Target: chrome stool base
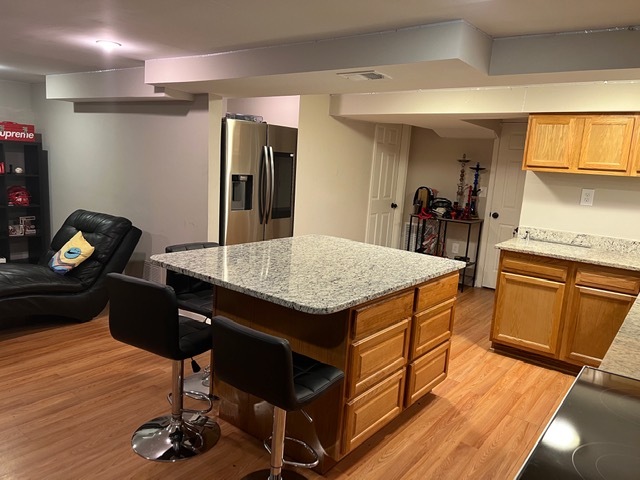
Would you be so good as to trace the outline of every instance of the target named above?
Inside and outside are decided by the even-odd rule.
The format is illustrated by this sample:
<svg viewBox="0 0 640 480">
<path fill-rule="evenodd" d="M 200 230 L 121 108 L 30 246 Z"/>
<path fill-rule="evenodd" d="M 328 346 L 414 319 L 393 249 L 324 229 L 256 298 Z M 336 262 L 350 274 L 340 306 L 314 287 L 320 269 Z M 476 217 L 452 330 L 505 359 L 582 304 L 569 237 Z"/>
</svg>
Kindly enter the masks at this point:
<svg viewBox="0 0 640 480">
<path fill-rule="evenodd" d="M 170 414 L 153 419 L 139 427 L 133 435 L 131 442 L 133 450 L 144 459 L 165 462 L 173 462 L 189 458 L 206 452 L 216 444 L 220 437 L 220 427 L 216 422 L 206 417 L 198 415 L 188 419 L 174 419 Z"/>
<path fill-rule="evenodd" d="M 271 475 L 271 469 L 264 469 L 262 470 L 256 471 L 249 474 L 242 478 L 241 480 L 307 480 L 307 477 L 297 472 L 290 470 L 282 470 L 280 474 L 275 476 Z"/>
</svg>

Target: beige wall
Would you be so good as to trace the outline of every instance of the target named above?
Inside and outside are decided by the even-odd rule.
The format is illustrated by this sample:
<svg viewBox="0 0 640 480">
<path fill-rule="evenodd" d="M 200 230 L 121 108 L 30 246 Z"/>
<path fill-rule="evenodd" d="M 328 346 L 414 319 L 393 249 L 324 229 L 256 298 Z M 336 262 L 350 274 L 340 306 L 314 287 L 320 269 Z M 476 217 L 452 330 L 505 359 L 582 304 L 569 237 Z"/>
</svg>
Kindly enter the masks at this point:
<svg viewBox="0 0 640 480">
<path fill-rule="evenodd" d="M 329 115 L 330 96 L 326 95 L 301 96 L 300 106 L 294 235 L 317 233 L 342 237 L 364 242 L 365 237 L 370 177 L 375 128 L 375 124 L 335 118 Z"/>
<path fill-rule="evenodd" d="M 470 161 L 467 165 L 465 180 L 465 184 L 473 184 L 474 172 L 467 168 L 478 163 L 486 169 L 480 174 L 479 183 L 480 187 L 486 191 L 489 179 L 494 144 L 494 140 L 476 139 L 460 139 L 442 138 L 431 130 L 413 127 L 412 131 L 407 180 L 404 203 L 405 218 L 404 223 L 409 221 L 409 215 L 412 211 L 413 197 L 417 188 L 421 186 L 426 186 L 438 191 L 437 196 L 447 198 L 453 202 L 457 199 L 457 185 L 459 181 L 461 164 L 457 161 L 464 153 Z M 459 245 L 460 253 L 454 255 L 451 251 L 451 243 L 466 241 L 466 227 L 451 224 L 447 230 L 447 252 L 449 257 L 464 254 L 464 244 Z M 479 198 L 478 208 L 479 218 L 483 218 L 486 207 L 486 196 Z M 470 254 L 475 255 L 475 233 L 472 237 Z M 406 248 L 404 241 L 400 248 Z"/>
<path fill-rule="evenodd" d="M 493 146 L 493 140 L 465 139 L 458 139 L 442 138 L 435 134 L 432 130 L 414 127 L 412 131 L 407 180 L 404 203 L 404 211 L 408 215 L 412 210 L 413 197 L 417 188 L 421 186 L 426 186 L 439 191 L 437 195 L 455 201 L 461 165 L 457 160 L 464 154 L 471 160 L 467 165 L 469 167 L 479 162 L 481 166 L 487 168 L 480 174 L 479 185 L 486 186 L 489 180 L 489 169 L 492 158 Z M 467 168 L 465 180 L 466 184 L 472 184 L 474 172 Z M 479 210 L 482 218 L 487 198 L 481 198 L 479 202 Z"/>
<path fill-rule="evenodd" d="M 197 96 L 193 103 L 171 103 L 167 102 L 141 103 L 76 104 L 64 101 L 46 100 L 44 85 L 34 85 L 33 90 L 33 107 L 37 117 L 38 131 L 42 132 L 44 146 L 49 153 L 50 187 L 52 226 L 54 232 L 70 212 L 79 208 L 125 216 L 144 231 L 134 258 L 143 260 L 152 254 L 164 251 L 166 245 L 192 241 L 201 241 L 207 238 L 208 140 L 207 96 Z"/>
<path fill-rule="evenodd" d="M 520 221 L 521 225 L 557 230 L 623 238 L 636 240 L 640 239 L 640 178 L 610 177 L 606 176 L 537 172 L 527 172 L 526 177 L 522 211 Z M 593 206 L 579 206 L 582 187 L 595 189 Z"/>
</svg>

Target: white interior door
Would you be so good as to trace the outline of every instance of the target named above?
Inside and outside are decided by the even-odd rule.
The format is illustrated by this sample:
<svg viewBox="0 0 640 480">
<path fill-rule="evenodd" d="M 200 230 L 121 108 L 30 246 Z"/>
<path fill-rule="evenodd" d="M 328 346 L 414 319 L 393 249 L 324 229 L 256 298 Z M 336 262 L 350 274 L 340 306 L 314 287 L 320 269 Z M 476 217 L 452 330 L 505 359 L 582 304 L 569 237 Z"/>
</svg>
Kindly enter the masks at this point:
<svg viewBox="0 0 640 480">
<path fill-rule="evenodd" d="M 402 149 L 403 139 L 403 129 L 401 125 L 376 125 L 370 186 L 369 210 L 366 234 L 366 242 L 377 245 L 395 247 L 399 239 L 399 229 L 398 221 L 402 216 L 402 208 L 400 199 L 404 194 L 404 190 L 399 192 L 399 183 L 404 184 L 404 177 L 406 177 L 406 160 L 403 161 Z"/>
<path fill-rule="evenodd" d="M 494 182 L 490 203 L 490 212 L 484 225 L 489 227 L 487 235 L 482 282 L 482 286 L 496 289 L 496 285 L 499 257 L 499 251 L 495 248 L 495 244 L 512 238 L 514 229 L 518 226 L 520 217 L 526 172 L 522 170 L 522 165 L 527 126 L 523 123 L 507 123 L 503 125 L 499 143 Z"/>
</svg>

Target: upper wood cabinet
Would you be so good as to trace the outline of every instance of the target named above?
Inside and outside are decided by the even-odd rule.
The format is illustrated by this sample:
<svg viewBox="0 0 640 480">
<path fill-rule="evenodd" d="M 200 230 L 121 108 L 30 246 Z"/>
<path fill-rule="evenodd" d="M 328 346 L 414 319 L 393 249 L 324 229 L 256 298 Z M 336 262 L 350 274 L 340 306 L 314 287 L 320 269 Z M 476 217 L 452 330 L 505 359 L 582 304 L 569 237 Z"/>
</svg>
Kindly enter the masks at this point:
<svg viewBox="0 0 640 480">
<path fill-rule="evenodd" d="M 631 176 L 640 176 L 640 117 L 637 117 L 636 122 L 636 127 L 634 130 L 633 138 L 630 157 L 631 163 Z"/>
<path fill-rule="evenodd" d="M 564 170 L 568 171 L 576 165 L 580 149 L 580 144 L 584 122 L 576 117 L 567 115 L 530 115 L 525 148 L 525 169 L 531 169 L 560 171 Z"/>
<path fill-rule="evenodd" d="M 640 134 L 640 115 L 586 115 L 530 114 L 523 168 L 528 170 L 609 175 L 637 175 L 640 167 L 634 156 L 638 149 L 638 140 L 634 141 Z"/>
</svg>

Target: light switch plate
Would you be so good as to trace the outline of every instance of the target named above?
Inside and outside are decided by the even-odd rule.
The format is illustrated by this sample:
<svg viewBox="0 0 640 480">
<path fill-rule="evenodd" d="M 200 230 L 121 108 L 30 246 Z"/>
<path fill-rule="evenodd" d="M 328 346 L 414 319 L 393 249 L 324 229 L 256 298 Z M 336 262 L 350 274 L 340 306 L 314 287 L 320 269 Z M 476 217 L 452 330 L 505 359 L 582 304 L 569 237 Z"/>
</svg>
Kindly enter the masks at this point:
<svg viewBox="0 0 640 480">
<path fill-rule="evenodd" d="M 595 189 L 582 189 L 581 196 L 580 205 L 587 206 L 592 206 L 593 204 L 594 197 L 595 193 Z"/>
</svg>

